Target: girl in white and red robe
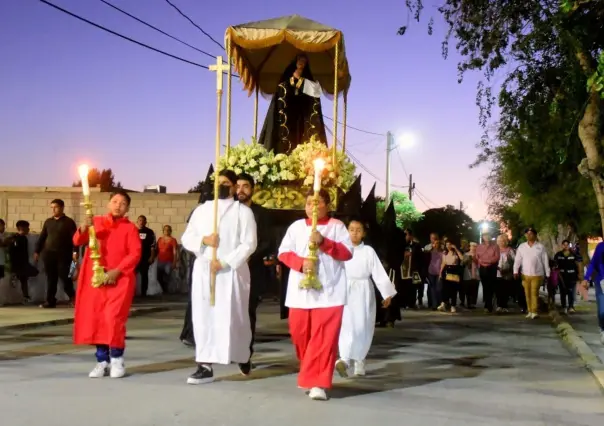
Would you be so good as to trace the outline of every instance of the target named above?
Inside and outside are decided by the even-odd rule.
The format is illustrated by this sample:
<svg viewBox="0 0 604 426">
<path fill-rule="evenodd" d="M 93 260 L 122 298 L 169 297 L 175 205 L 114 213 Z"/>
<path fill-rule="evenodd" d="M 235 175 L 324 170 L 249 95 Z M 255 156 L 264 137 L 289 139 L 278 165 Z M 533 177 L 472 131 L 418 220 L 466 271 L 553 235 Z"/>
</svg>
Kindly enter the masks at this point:
<svg viewBox="0 0 604 426">
<path fill-rule="evenodd" d="M 307 218 L 294 222 L 288 229 L 279 249 L 279 260 L 291 269 L 289 276 L 285 305 L 289 308 L 289 323 L 290 333 L 300 364 L 300 371 L 298 377 L 298 387 L 309 390 L 309 398 L 316 400 L 327 400 L 326 390 L 332 387 L 333 375 L 338 353 L 338 340 L 347 293 L 347 283 L 344 262 L 352 259 L 352 246 L 347 229 L 341 221 L 328 217 L 329 194 L 321 189 L 318 206 L 318 222 L 317 231 L 313 233 L 311 229 L 311 221 L 313 205 L 313 195 L 308 195 L 306 205 Z M 322 286 L 322 290 L 309 290 L 299 288 L 305 272 L 314 270 Z M 318 260 L 316 266 L 306 258 L 308 254 L 308 246 L 311 241 L 319 245 Z"/>
<path fill-rule="evenodd" d="M 365 230 L 364 224 L 359 220 L 350 220 L 348 229 L 353 247 L 353 258 L 345 264 L 348 285 L 347 303 L 344 309 L 342 324 L 339 340 L 340 359 L 336 364 L 336 371 L 343 377 L 347 377 L 349 368 L 354 364 L 354 374 L 358 376 L 365 376 L 365 359 L 369 351 L 373 338 L 375 328 L 376 306 L 376 298 L 374 288 L 374 282 L 383 299 L 382 305 L 385 309 L 390 305 L 392 297 L 396 294 L 396 290 L 373 248 L 364 244 Z"/>
</svg>

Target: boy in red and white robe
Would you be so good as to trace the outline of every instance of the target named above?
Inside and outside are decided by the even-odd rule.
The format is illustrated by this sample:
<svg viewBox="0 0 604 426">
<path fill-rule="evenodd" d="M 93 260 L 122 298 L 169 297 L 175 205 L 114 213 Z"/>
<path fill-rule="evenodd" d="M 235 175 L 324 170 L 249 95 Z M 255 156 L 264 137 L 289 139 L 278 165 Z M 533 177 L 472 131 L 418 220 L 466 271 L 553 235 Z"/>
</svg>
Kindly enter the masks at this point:
<svg viewBox="0 0 604 426">
<path fill-rule="evenodd" d="M 311 229 L 311 221 L 313 205 L 313 195 L 307 196 L 306 209 L 307 219 L 298 220 L 289 227 L 279 249 L 279 260 L 291 269 L 289 279 L 285 304 L 289 309 L 289 325 L 291 337 L 300 363 L 300 371 L 298 377 L 298 387 L 310 390 L 309 397 L 315 400 L 327 400 L 326 390 L 332 387 L 333 375 L 338 352 L 338 342 L 344 307 L 347 295 L 347 282 L 344 263 L 352 258 L 352 244 L 346 227 L 341 221 L 328 217 L 329 194 L 322 189 L 319 196 L 317 231 L 313 233 Z M 305 272 L 315 270 L 318 278 L 322 286 L 321 290 L 308 290 L 299 288 Z M 317 265 L 308 260 L 308 245 L 312 241 L 319 245 Z"/>
</svg>

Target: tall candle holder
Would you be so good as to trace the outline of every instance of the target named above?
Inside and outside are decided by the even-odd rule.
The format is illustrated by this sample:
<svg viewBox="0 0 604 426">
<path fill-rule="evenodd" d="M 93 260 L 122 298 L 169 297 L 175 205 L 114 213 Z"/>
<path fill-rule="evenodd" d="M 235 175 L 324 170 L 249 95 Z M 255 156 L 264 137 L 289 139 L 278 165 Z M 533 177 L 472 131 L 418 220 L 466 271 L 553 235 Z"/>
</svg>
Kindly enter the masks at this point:
<svg viewBox="0 0 604 426">
<path fill-rule="evenodd" d="M 304 270 L 304 276 L 300 282 L 299 287 L 306 290 L 321 290 L 323 287 L 318 277 L 317 269 L 318 253 L 319 246 L 315 243 L 311 241 L 309 244 L 309 252 L 305 259 L 312 261 L 315 267 L 311 270 Z M 317 232 L 318 216 L 318 208 L 321 186 L 321 174 L 325 164 L 324 159 L 317 159 L 312 163 L 314 164 L 313 205 L 311 220 L 311 233 Z"/>
<path fill-rule="evenodd" d="M 89 257 L 92 263 L 92 276 L 91 283 L 92 287 L 97 288 L 105 284 L 106 280 L 106 273 L 101 263 L 100 244 L 97 238 L 94 226 L 90 225 L 88 228 L 89 242 L 88 246 L 89 250 Z M 92 203 L 90 199 L 90 192 L 88 178 L 89 168 L 85 165 L 80 165 L 79 170 L 80 177 L 82 184 L 82 189 L 84 201 L 81 205 L 85 208 L 85 214 L 91 223 L 93 218 Z"/>
</svg>

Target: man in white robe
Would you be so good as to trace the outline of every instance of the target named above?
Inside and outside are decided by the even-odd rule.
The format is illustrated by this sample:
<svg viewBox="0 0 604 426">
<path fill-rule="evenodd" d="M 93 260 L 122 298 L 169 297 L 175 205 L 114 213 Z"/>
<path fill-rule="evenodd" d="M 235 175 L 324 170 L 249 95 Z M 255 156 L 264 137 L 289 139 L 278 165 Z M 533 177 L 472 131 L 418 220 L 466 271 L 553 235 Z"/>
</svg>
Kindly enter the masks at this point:
<svg viewBox="0 0 604 426">
<path fill-rule="evenodd" d="M 327 400 L 326 390 L 332 387 L 334 369 L 338 353 L 338 342 L 344 306 L 347 298 L 347 283 L 344 262 L 352 258 L 352 246 L 347 229 L 342 222 L 328 216 L 329 195 L 326 190 L 321 190 L 319 198 L 317 231 L 312 232 L 311 221 L 314 199 L 313 195 L 307 196 L 306 213 L 309 219 L 298 220 L 289 227 L 279 249 L 279 260 L 290 268 L 286 299 L 285 303 L 289 310 L 289 323 L 290 333 L 300 364 L 300 371 L 298 377 L 298 387 L 309 390 L 309 398 L 316 400 Z M 319 290 L 299 288 L 306 271 L 315 273 L 323 287 Z M 318 260 L 316 264 L 308 259 L 310 240 L 319 246 Z"/>
<path fill-rule="evenodd" d="M 218 234 L 213 234 L 213 201 L 208 201 L 196 208 L 192 215 L 181 240 L 184 248 L 195 254 L 196 258 L 193 269 L 192 288 L 192 315 L 198 370 L 187 379 L 188 384 L 211 383 L 214 379 L 212 364 L 247 363 L 250 357 L 251 330 L 248 309 L 250 290 L 250 273 L 247 261 L 257 247 L 257 236 L 256 223 L 251 209 L 235 200 L 237 177 L 232 171 L 224 170 L 219 175 Z M 210 306 L 210 283 L 212 270 L 216 272 L 215 305 Z M 217 262 L 212 262 L 213 247 L 217 248 Z"/>
</svg>

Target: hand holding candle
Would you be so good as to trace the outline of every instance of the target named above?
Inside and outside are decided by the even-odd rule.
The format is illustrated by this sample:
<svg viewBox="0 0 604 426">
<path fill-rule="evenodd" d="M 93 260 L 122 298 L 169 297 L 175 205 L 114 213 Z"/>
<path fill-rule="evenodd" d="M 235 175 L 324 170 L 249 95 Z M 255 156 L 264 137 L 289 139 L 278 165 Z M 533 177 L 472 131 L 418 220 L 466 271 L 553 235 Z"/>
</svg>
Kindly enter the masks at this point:
<svg viewBox="0 0 604 426">
<path fill-rule="evenodd" d="M 83 164 L 78 167 L 78 171 L 80 176 L 82 187 L 82 192 L 84 196 L 89 196 L 90 194 L 90 190 L 88 178 L 89 170 L 88 166 L 85 164 Z"/>
<path fill-rule="evenodd" d="M 321 177 L 322 169 L 323 171 L 325 165 L 325 161 L 321 158 L 319 158 L 313 161 L 315 174 L 314 172 L 314 181 L 313 190 L 316 192 L 320 191 L 321 187 Z"/>
</svg>

